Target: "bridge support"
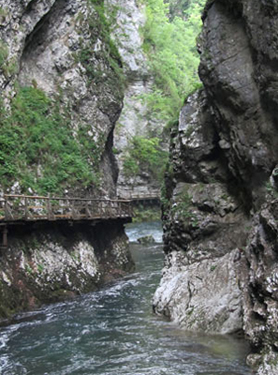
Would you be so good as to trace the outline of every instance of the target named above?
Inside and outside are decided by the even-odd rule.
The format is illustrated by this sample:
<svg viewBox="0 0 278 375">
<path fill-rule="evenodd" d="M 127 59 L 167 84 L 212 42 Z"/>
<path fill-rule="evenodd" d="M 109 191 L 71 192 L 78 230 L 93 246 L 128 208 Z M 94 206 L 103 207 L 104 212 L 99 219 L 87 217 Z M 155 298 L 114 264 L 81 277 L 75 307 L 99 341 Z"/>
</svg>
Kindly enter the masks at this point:
<svg viewBox="0 0 278 375">
<path fill-rule="evenodd" d="M 6 248 L 8 245 L 8 230 L 6 225 L 3 225 L 2 228 L 2 248 Z"/>
</svg>

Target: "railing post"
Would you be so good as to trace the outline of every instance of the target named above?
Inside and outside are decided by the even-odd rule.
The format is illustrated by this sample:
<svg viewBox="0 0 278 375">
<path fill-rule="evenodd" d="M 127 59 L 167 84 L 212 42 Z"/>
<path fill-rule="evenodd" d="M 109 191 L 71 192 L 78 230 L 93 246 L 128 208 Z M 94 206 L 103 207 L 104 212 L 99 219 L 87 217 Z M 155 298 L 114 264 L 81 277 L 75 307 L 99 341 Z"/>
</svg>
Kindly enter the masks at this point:
<svg viewBox="0 0 278 375">
<path fill-rule="evenodd" d="M 7 197 L 3 198 L 5 199 L 4 206 L 4 214 L 5 218 L 3 219 L 7 220 L 8 218 L 8 206 Z"/>
<path fill-rule="evenodd" d="M 89 219 L 90 215 L 89 216 L 88 202 L 89 201 L 86 201 L 85 208 L 86 218 Z"/>
<path fill-rule="evenodd" d="M 73 199 L 72 201 L 68 200 L 67 203 L 68 201 L 68 206 L 70 210 L 70 205 L 71 207 L 71 216 L 72 220 L 77 219 L 77 216 L 75 210 L 75 202 Z M 70 204 L 71 201 L 71 205 Z"/>
<path fill-rule="evenodd" d="M 47 201 L 47 216 L 48 220 L 51 220 L 52 216 L 51 202 L 51 198 L 50 194 L 48 194 Z"/>
<path fill-rule="evenodd" d="M 8 238 L 7 234 L 8 236 L 8 231 L 7 226 L 4 226 L 3 231 L 3 241 L 2 243 L 3 247 L 7 247 L 8 245 Z"/>
<path fill-rule="evenodd" d="M 28 199 L 25 195 L 24 200 L 24 206 L 25 216 L 25 220 L 28 220 Z"/>
</svg>

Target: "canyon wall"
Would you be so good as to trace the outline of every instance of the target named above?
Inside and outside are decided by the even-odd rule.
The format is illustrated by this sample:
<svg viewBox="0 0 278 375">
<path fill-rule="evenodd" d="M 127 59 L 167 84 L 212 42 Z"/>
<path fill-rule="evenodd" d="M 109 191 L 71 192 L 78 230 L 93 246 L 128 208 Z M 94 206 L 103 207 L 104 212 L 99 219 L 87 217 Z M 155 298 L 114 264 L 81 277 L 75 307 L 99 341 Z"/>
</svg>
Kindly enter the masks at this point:
<svg viewBox="0 0 278 375">
<path fill-rule="evenodd" d="M 110 27 L 105 15 L 103 1 L 85 0 L 0 0 L 0 85 L 1 89 L 0 184 L 1 194 L 53 195 L 57 196 L 115 198 L 118 168 L 113 151 L 113 131 L 123 106 L 124 88 L 121 56 L 110 37 Z M 52 223 L 36 225 L 28 223 L 19 228 L 11 225 L 8 229 L 8 248 L 1 249 L 0 266 L 0 317 L 6 317 L 20 310 L 31 308 L 72 295 L 93 290 L 106 280 L 121 275 L 132 268 L 133 264 L 129 254 L 127 238 L 124 232 L 124 219 L 99 223 L 94 227 L 88 224 L 78 225 Z"/>
<path fill-rule="evenodd" d="M 150 115 L 149 110 L 144 97 L 149 94 L 154 90 L 154 82 L 153 73 L 150 68 L 148 58 L 144 51 L 143 44 L 144 42 L 143 31 L 147 19 L 145 3 L 137 0 L 125 1 L 127 0 L 105 0 L 107 17 L 115 12 L 112 33 L 112 37 L 117 47 L 122 58 L 123 66 L 123 70 L 125 77 L 124 104 L 122 112 L 116 125 L 114 136 L 115 154 L 119 167 L 119 175 L 117 185 L 117 192 L 119 196 L 128 198 L 130 194 L 137 195 L 145 194 L 146 195 L 159 190 L 159 182 L 153 174 L 146 170 L 139 168 L 139 173 L 127 173 L 125 166 L 125 162 L 129 155 L 129 149 L 133 147 L 133 138 L 139 136 L 147 139 L 153 136 L 152 133 L 156 134 L 156 129 L 162 126 L 154 114 Z"/>
<path fill-rule="evenodd" d="M 258 374 L 274 374 L 278 373 L 277 338 L 277 313 L 278 309 L 277 286 L 278 267 L 277 262 L 278 210 L 277 171 L 278 151 L 277 114 L 276 107 L 278 98 L 277 63 L 277 21 L 278 6 L 275 0 L 255 2 L 248 0 L 225 1 L 215 0 L 207 3 L 203 16 L 203 30 L 198 40 L 198 46 L 201 56 L 199 72 L 204 88 L 187 99 L 180 115 L 179 125 L 172 129 L 170 163 L 166 175 L 163 201 L 164 209 L 164 233 L 166 262 L 161 283 L 154 296 L 154 309 L 157 313 L 165 315 L 182 325 L 185 329 L 213 333 L 244 333 L 250 341 L 252 352 L 248 357 L 248 363 L 256 369 Z"/>
</svg>

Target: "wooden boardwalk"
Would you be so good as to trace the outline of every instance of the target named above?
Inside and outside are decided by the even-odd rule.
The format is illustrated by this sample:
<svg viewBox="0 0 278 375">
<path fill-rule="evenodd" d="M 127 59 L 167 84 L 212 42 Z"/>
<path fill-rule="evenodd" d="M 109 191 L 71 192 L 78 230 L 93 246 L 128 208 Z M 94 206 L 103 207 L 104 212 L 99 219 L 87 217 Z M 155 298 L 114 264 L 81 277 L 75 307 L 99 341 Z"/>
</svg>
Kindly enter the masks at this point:
<svg viewBox="0 0 278 375">
<path fill-rule="evenodd" d="M 5 248 L 8 246 L 8 227 L 13 226 L 20 225 L 32 222 L 49 222 L 60 221 L 77 222 L 90 221 L 95 222 L 112 219 L 124 219 L 130 222 L 133 215 L 133 209 L 130 201 L 122 199 L 112 200 L 109 199 L 54 197 L 19 195 L 5 195 L 0 201 L 0 228 L 2 231 L 2 245 L 0 247 Z"/>
<path fill-rule="evenodd" d="M 38 196 L 16 195 L 4 195 L 3 199 L 0 199 L 0 224 L 17 223 L 17 222 L 69 220 L 75 221 L 105 219 L 131 218 L 133 213 L 130 201 L 126 200 L 93 199 L 89 198 L 67 198 Z"/>
</svg>

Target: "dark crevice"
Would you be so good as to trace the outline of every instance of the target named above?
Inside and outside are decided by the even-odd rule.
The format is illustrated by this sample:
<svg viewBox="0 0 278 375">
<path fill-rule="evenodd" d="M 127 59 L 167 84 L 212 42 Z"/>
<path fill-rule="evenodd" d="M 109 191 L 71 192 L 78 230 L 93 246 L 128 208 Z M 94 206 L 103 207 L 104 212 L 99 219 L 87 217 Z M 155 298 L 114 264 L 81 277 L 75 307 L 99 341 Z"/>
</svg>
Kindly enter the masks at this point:
<svg viewBox="0 0 278 375">
<path fill-rule="evenodd" d="M 25 46 L 22 55 L 22 60 L 27 59 L 30 54 L 33 54 L 36 49 L 44 44 L 46 40 L 49 35 L 48 30 L 52 20 L 55 17 L 57 23 L 60 23 L 59 19 L 61 19 L 66 11 L 66 7 L 67 1 L 65 0 L 57 0 L 50 9 L 41 19 L 37 24 L 32 32 L 26 37 L 25 42 Z M 51 38 L 55 38 L 54 32 Z M 30 10 L 32 12 L 32 5 Z M 31 4 L 37 3 L 36 1 Z"/>
</svg>

